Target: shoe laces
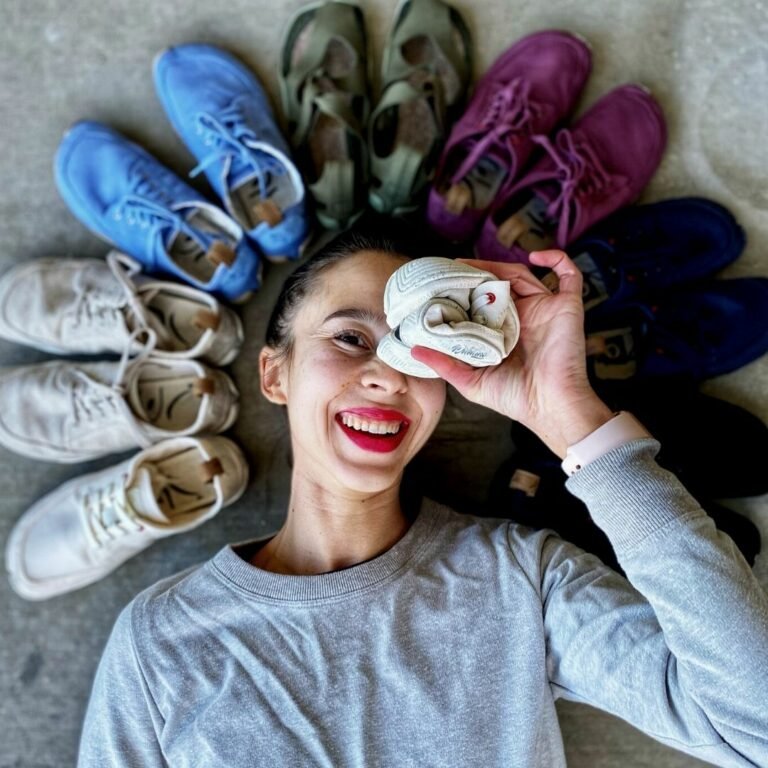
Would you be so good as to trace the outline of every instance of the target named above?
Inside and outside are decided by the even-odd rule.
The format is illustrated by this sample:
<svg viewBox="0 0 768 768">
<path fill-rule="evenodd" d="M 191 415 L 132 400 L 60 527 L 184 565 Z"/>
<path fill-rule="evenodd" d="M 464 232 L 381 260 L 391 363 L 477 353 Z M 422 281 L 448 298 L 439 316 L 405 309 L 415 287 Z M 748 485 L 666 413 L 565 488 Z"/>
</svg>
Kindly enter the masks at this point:
<svg viewBox="0 0 768 768">
<path fill-rule="evenodd" d="M 75 327 L 83 325 L 105 325 L 113 323 L 117 319 L 124 319 L 126 310 L 142 325 L 146 325 L 146 312 L 133 284 L 131 277 L 140 271 L 140 265 L 125 254 L 110 252 L 105 259 L 118 284 L 102 290 L 87 284 L 74 286 L 77 292 L 73 309 Z"/>
<path fill-rule="evenodd" d="M 530 126 L 533 120 L 540 112 L 540 107 L 530 100 L 530 82 L 522 78 L 514 78 L 494 93 L 481 120 L 481 130 L 485 132 L 483 136 L 475 142 L 466 158 L 454 175 L 453 184 L 462 179 L 477 163 L 492 145 L 499 143 L 503 144 L 509 135 L 530 132 Z M 516 158 L 514 152 L 510 151 L 510 175 L 514 175 Z"/>
<path fill-rule="evenodd" d="M 550 203 L 547 209 L 548 217 L 558 221 L 558 240 L 563 243 L 567 242 L 572 217 L 574 213 L 574 198 L 579 194 L 603 196 L 609 192 L 622 177 L 612 178 L 603 165 L 594 149 L 586 140 L 577 141 L 569 129 L 560 129 L 553 143 L 546 135 L 535 135 L 531 139 L 545 150 L 557 167 L 559 174 L 560 192 Z"/>
<path fill-rule="evenodd" d="M 211 147 L 211 152 L 189 173 L 190 177 L 196 176 L 218 161 L 222 161 L 224 166 L 224 178 L 228 176 L 235 162 L 238 162 L 246 168 L 252 170 L 257 179 L 261 198 L 268 198 L 274 191 L 271 187 L 274 177 L 284 174 L 286 170 L 278 160 L 267 153 L 256 150 L 252 145 L 259 142 L 259 138 L 249 126 L 243 113 L 242 105 L 237 100 L 215 116 L 205 112 L 198 114 L 196 121 L 196 130 L 203 138 L 204 144 Z"/>
<path fill-rule="evenodd" d="M 126 400 L 128 382 L 136 376 L 142 363 L 154 351 L 157 335 L 150 329 L 138 328 L 131 333 L 111 384 L 104 384 L 94 379 L 84 370 L 77 368 L 73 370 L 74 378 L 70 393 L 71 411 L 76 424 L 101 420 L 112 420 L 116 417 L 122 417 L 139 445 L 146 448 L 152 443 L 140 430 Z M 140 336 L 146 337 L 139 352 L 132 359 L 130 355 L 131 349 Z"/>
<path fill-rule="evenodd" d="M 145 304 L 150 302 L 160 290 L 156 289 L 139 292 L 132 278 L 141 271 L 141 265 L 125 254 L 112 250 L 106 257 L 106 262 L 116 281 L 116 285 L 101 290 L 90 285 L 75 285 L 76 297 L 72 311 L 73 317 L 73 329 L 84 327 L 96 328 L 101 335 L 108 332 L 106 327 L 125 324 L 134 332 L 154 333 L 155 340 L 166 340 L 169 335 L 161 323 L 151 320 Z"/>
<path fill-rule="evenodd" d="M 140 159 L 129 169 L 128 182 L 131 192 L 123 197 L 113 209 L 112 216 L 117 221 L 122 221 L 131 226 L 136 226 L 142 229 L 170 228 L 175 232 L 182 231 L 196 241 L 200 241 L 199 233 L 189 226 L 185 217 L 172 209 L 175 202 L 168 192 L 154 181 L 152 167 Z"/>
<path fill-rule="evenodd" d="M 127 499 L 125 485 L 128 476 L 124 472 L 119 479 L 114 477 L 102 483 L 86 487 L 81 498 L 80 515 L 87 539 L 93 548 L 100 549 L 117 539 L 144 529 Z"/>
</svg>

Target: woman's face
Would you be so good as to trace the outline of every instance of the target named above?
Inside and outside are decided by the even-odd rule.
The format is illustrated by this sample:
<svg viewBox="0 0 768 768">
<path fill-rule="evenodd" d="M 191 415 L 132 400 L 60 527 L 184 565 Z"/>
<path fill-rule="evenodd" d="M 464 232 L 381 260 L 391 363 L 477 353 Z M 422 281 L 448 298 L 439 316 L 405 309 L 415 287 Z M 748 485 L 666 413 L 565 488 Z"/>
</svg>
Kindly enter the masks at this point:
<svg viewBox="0 0 768 768">
<path fill-rule="evenodd" d="M 294 456 L 294 471 L 302 473 L 330 490 L 369 493 L 381 492 L 399 483 L 404 467 L 422 447 L 438 423 L 445 402 L 445 385 L 442 380 L 411 378 L 389 367 L 376 356 L 376 346 L 389 329 L 383 311 L 383 292 L 389 276 L 406 261 L 397 255 L 363 250 L 325 269 L 297 311 L 293 328 L 294 343 L 291 356 L 274 363 L 278 370 L 263 374 L 269 399 L 287 404 Z M 277 384 L 270 393 L 269 380 Z"/>
</svg>

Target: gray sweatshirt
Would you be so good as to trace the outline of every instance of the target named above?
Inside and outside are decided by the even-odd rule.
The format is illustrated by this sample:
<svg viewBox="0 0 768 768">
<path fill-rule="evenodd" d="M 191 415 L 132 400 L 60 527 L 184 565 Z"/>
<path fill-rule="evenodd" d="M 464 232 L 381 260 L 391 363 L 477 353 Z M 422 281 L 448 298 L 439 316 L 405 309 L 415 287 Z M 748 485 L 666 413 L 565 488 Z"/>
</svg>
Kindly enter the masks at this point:
<svg viewBox="0 0 768 768">
<path fill-rule="evenodd" d="M 404 537 L 380 557 L 343 570 L 312 576 L 280 575 L 256 569 L 228 546 L 203 566 L 163 581 L 139 595 L 120 615 L 99 666 L 81 738 L 79 766 L 366 766 L 538 766 L 549 768 L 566 765 L 554 701 L 560 697 L 585 702 L 614 714 L 670 746 L 723 766 L 768 766 L 768 599 L 732 541 L 720 532 L 675 477 L 655 464 L 658 442 L 647 438 L 619 447 L 588 465 L 568 481 L 569 490 L 584 501 L 612 542 L 631 583 L 550 531 L 534 531 L 503 520 L 466 516 L 426 501 Z"/>
</svg>

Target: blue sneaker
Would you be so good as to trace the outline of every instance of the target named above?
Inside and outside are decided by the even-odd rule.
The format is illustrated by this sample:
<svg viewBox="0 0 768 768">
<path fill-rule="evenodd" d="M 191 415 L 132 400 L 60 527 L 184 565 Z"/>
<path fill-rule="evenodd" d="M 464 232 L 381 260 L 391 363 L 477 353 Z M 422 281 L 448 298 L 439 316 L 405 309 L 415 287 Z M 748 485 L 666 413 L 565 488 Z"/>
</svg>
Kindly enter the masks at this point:
<svg viewBox="0 0 768 768">
<path fill-rule="evenodd" d="M 627 207 L 595 227 L 566 250 L 583 273 L 584 309 L 595 314 L 611 311 L 642 296 L 659 293 L 677 285 L 694 282 L 713 275 L 738 258 L 745 246 L 745 233 L 731 213 L 719 204 L 703 198 L 689 197 L 666 200 L 651 204 Z"/>
<path fill-rule="evenodd" d="M 72 211 L 89 229 L 138 260 L 147 272 L 166 274 L 231 301 L 244 301 L 260 285 L 261 267 L 259 256 L 246 239 L 239 225 L 177 177 L 150 154 L 109 127 L 95 122 L 81 122 L 74 125 L 64 136 L 56 154 L 54 169 L 56 181 L 61 195 Z"/>
<path fill-rule="evenodd" d="M 190 175 L 204 172 L 229 213 L 272 262 L 299 258 L 301 245 L 308 235 L 308 220 L 305 210 L 305 191 L 301 176 L 290 158 L 289 149 L 277 126 L 266 94 L 254 75 L 234 57 L 218 48 L 200 43 L 168 48 L 155 59 L 154 78 L 158 96 L 174 128 L 196 158 L 199 164 Z"/>
<path fill-rule="evenodd" d="M 768 353 L 768 278 L 744 277 L 725 280 L 713 280 L 688 286 L 681 286 L 659 297 L 658 303 L 640 302 L 629 303 L 614 312 L 587 316 L 585 325 L 588 369 L 596 384 L 634 378 L 663 377 L 686 377 L 698 381 L 728 373 Z"/>
</svg>

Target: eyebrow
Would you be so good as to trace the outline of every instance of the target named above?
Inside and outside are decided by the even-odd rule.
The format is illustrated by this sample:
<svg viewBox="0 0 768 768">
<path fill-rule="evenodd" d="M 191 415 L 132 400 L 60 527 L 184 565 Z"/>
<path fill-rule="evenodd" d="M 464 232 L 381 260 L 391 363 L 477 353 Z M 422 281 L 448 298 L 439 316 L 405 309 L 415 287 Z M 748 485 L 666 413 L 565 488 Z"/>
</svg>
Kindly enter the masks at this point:
<svg viewBox="0 0 768 768">
<path fill-rule="evenodd" d="M 342 317 L 357 320 L 364 323 L 375 324 L 386 323 L 386 317 L 384 313 L 380 312 L 376 312 L 368 309 L 354 308 L 345 308 L 336 311 L 327 316 L 323 321 L 323 323 Z"/>
</svg>

